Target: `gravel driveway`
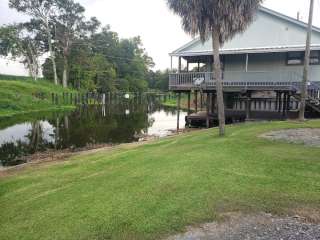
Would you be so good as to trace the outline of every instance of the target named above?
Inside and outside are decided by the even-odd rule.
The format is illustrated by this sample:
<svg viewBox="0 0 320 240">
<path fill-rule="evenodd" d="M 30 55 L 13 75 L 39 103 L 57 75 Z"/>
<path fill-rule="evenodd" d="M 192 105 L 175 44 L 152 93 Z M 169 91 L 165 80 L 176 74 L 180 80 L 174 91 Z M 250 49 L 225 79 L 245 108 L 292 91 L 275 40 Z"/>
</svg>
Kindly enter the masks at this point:
<svg viewBox="0 0 320 240">
<path fill-rule="evenodd" d="M 303 144 L 310 146 L 316 147 L 320 147 L 320 129 L 314 129 L 306 128 L 304 129 L 291 129 L 275 131 L 269 132 L 262 135 L 261 136 L 261 137 L 272 140 L 276 140 L 285 141 L 290 143 Z"/>
<path fill-rule="evenodd" d="M 216 222 L 202 225 L 198 228 L 189 228 L 186 233 L 170 237 L 166 240 L 320 240 L 320 224 L 306 223 L 304 218 L 296 217 L 291 217 L 281 218 L 273 216 L 270 214 L 261 213 L 263 214 L 244 216 L 238 214 L 228 217 L 228 220 L 220 223 Z"/>
</svg>

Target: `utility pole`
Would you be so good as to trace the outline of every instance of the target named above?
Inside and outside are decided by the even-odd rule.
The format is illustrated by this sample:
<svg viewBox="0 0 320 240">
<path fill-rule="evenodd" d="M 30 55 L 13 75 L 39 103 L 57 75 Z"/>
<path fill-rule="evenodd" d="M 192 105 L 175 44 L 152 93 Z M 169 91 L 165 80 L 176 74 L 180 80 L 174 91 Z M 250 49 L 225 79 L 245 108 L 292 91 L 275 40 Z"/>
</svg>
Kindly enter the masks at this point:
<svg viewBox="0 0 320 240">
<path fill-rule="evenodd" d="M 310 0 L 310 6 L 309 15 L 308 28 L 306 44 L 305 57 L 303 74 L 303 78 L 301 92 L 301 100 L 300 105 L 299 120 L 304 122 L 305 118 L 304 119 L 306 104 L 306 100 L 308 93 L 309 72 L 310 64 L 310 47 L 311 43 L 312 27 L 313 16 L 314 4 L 314 0 Z"/>
</svg>

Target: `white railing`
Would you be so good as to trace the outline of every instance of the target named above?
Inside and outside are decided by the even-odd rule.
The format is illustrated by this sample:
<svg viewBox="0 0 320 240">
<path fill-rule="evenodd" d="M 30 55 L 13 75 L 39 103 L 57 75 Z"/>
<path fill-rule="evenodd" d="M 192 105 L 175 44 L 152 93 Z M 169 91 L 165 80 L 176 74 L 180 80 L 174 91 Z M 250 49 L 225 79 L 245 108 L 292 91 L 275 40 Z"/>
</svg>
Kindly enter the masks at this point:
<svg viewBox="0 0 320 240">
<path fill-rule="evenodd" d="M 298 85 L 301 83 L 302 79 L 301 75 L 297 73 L 292 71 L 258 72 L 240 72 L 224 71 L 223 74 L 223 85 L 227 87 L 257 87 L 261 86 L 270 87 L 281 87 Z M 169 85 L 170 89 L 183 88 L 193 88 L 197 87 L 200 82 L 202 87 L 207 88 L 215 87 L 214 73 L 210 72 L 189 72 L 187 73 L 175 73 L 169 74 Z"/>
</svg>

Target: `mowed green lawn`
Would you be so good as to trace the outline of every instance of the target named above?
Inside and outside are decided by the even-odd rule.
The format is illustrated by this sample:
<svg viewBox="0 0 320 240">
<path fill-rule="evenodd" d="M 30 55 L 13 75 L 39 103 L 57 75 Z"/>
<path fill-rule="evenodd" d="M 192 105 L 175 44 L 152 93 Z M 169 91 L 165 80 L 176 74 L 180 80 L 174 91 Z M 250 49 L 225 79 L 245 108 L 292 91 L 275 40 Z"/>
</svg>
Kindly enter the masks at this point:
<svg viewBox="0 0 320 240">
<path fill-rule="evenodd" d="M 195 132 L 139 146 L 124 146 L 111 151 L 106 151 L 84 156 L 78 156 L 68 161 L 25 170 L 14 175 L 0 178 L 0 239 L 68 239 L 134 239 L 138 240 L 149 239 L 160 239 L 176 232 L 183 231 L 185 226 L 214 220 L 218 218 L 220 213 L 234 211 L 253 212 L 264 211 L 279 214 L 289 213 L 296 208 L 320 209 L 320 148 L 269 141 L 258 138 L 261 133 L 275 129 L 309 127 L 316 128 L 320 127 L 320 121 L 311 121 L 307 123 L 289 123 L 283 122 L 246 124 L 228 127 L 226 138 L 218 138 L 216 129 Z"/>
</svg>

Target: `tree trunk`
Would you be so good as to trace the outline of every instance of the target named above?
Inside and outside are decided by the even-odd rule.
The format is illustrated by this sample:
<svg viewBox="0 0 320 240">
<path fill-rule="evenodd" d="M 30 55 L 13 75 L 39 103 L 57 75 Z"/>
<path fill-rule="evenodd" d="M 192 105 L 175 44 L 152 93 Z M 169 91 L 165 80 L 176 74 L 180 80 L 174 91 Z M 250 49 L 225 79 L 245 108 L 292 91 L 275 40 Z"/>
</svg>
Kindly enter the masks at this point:
<svg viewBox="0 0 320 240">
<path fill-rule="evenodd" d="M 219 50 L 220 52 L 220 46 L 219 33 L 214 31 L 213 31 L 212 35 L 213 55 L 214 60 L 213 65 L 215 79 L 216 83 L 217 101 L 218 112 L 219 126 L 219 132 L 220 136 L 224 136 L 225 134 L 225 111 L 223 93 L 222 75 Z"/>
<path fill-rule="evenodd" d="M 68 78 L 67 74 L 68 70 L 68 61 L 66 56 L 64 56 L 64 61 L 63 76 L 63 82 L 62 80 L 63 84 L 63 87 L 66 88 L 68 87 Z"/>
<path fill-rule="evenodd" d="M 306 100 L 308 93 L 308 88 L 310 61 L 310 46 L 311 40 L 312 28 L 313 14 L 314 0 L 310 0 L 310 6 L 309 17 L 308 30 L 306 43 L 305 60 L 304 64 L 303 77 L 301 93 L 301 98 L 299 114 L 299 118 L 300 122 L 305 120 L 304 115 L 305 117 Z"/>
<path fill-rule="evenodd" d="M 33 68 L 30 58 L 27 56 L 26 55 L 27 67 L 29 72 L 29 76 L 33 78 L 34 78 L 33 69 Z"/>
<path fill-rule="evenodd" d="M 58 84 L 57 70 L 55 58 L 55 53 L 53 49 L 52 42 L 52 38 L 48 21 L 46 18 L 45 23 L 45 27 L 46 27 L 48 43 L 50 55 L 50 59 L 52 63 L 54 78 L 54 82 L 57 86 Z"/>
<path fill-rule="evenodd" d="M 36 81 L 37 81 L 38 74 L 39 72 L 39 68 L 38 59 L 36 54 L 33 49 L 30 45 L 29 43 L 28 45 L 29 53 L 31 58 L 29 63 L 30 65 L 31 70 L 33 79 Z"/>
</svg>

